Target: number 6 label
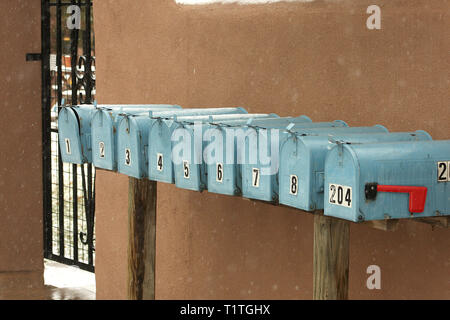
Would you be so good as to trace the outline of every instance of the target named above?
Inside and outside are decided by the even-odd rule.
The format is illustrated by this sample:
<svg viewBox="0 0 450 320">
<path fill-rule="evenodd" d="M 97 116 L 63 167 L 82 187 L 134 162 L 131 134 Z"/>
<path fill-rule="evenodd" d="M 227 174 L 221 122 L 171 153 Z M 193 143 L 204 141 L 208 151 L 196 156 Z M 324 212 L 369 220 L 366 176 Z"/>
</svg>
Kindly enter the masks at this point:
<svg viewBox="0 0 450 320">
<path fill-rule="evenodd" d="M 329 184 L 329 203 L 332 204 L 343 206 L 349 208 L 351 208 L 352 200 L 352 189 L 351 187 L 335 184 Z"/>
</svg>

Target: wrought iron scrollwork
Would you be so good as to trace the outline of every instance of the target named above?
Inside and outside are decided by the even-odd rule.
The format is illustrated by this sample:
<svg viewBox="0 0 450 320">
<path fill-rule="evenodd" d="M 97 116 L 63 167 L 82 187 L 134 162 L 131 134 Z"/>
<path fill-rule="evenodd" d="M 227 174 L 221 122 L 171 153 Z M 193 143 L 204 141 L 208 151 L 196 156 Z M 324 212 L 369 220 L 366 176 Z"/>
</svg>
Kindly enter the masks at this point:
<svg viewBox="0 0 450 320">
<path fill-rule="evenodd" d="M 95 74 L 95 56 L 88 57 L 84 55 L 83 56 L 79 56 L 78 61 L 76 68 L 77 89 L 79 96 L 79 104 L 90 104 L 92 101 L 92 97 L 94 94 L 96 77 Z"/>
</svg>

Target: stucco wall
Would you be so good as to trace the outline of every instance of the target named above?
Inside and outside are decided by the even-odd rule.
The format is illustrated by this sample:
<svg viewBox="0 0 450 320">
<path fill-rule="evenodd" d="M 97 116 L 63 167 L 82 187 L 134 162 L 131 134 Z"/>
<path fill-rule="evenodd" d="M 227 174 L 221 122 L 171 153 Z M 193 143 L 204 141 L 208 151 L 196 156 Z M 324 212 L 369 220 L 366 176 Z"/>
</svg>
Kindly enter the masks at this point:
<svg viewBox="0 0 450 320">
<path fill-rule="evenodd" d="M 284 3 L 265 5 L 242 5 L 180 6 L 171 0 L 137 1 L 109 1 L 94 1 L 97 67 L 97 98 L 100 103 L 176 103 L 186 107 L 242 106 L 251 112 L 274 112 L 280 115 L 308 115 L 315 121 L 346 120 L 350 126 L 384 124 L 392 131 L 424 129 L 436 139 L 450 138 L 448 122 L 450 115 L 450 1 L 376 1 L 382 11 L 382 30 L 366 29 L 366 8 L 375 1 L 315 1 L 308 3 Z M 253 202 L 239 198 L 176 189 L 173 185 L 158 184 L 156 280 L 156 299 L 206 298 L 311 299 L 312 293 L 313 216 L 304 212 Z M 448 248 L 450 231 L 404 221 L 396 232 L 388 233 L 355 225 L 351 226 L 350 271 L 350 298 L 372 299 L 377 298 L 450 298 L 450 252 Z M 96 271 L 98 298 L 126 299 L 127 176 L 98 170 L 97 181 Z M 372 264 L 380 265 L 382 274 L 382 290 L 368 290 L 366 268 Z"/>
<path fill-rule="evenodd" d="M 2 113 L 0 124 L 2 132 L 0 142 L 0 297 L 6 288 L 25 286 L 43 286 L 42 201 L 42 192 L 41 101 L 41 62 L 25 62 L 26 53 L 41 51 L 41 39 L 40 0 L 30 0 L 19 2 L 0 1 L 0 36 L 2 40 L 0 44 L 1 57 L 0 62 L 0 69 L 2 73 L 0 77 L 0 109 Z"/>
</svg>

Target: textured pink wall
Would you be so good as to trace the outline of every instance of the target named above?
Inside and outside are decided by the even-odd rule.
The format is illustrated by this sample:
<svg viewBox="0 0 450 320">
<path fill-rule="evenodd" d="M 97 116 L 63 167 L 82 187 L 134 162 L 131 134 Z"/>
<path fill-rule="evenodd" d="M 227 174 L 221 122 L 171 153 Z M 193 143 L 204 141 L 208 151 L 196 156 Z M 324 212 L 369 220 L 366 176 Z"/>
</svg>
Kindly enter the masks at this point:
<svg viewBox="0 0 450 320">
<path fill-rule="evenodd" d="M 366 8 L 373 2 L 355 0 L 265 5 L 219 5 L 196 7 L 176 6 L 172 0 L 136 1 L 96 1 L 94 5 L 97 65 L 97 95 L 99 103 L 178 103 L 185 107 L 242 106 L 253 112 L 273 112 L 283 115 L 308 115 L 315 121 L 345 120 L 351 125 L 385 124 L 392 131 L 425 129 L 436 139 L 450 138 L 448 126 L 450 93 L 450 1 L 377 1 L 382 9 L 382 31 L 366 30 Z M 205 192 L 201 194 L 178 189 L 171 185 L 158 184 L 156 299 L 212 298 L 263 299 L 267 298 L 308 299 L 312 298 L 312 273 L 313 217 L 303 212 Z M 428 226 L 405 220 L 396 232 L 388 233 L 356 225 L 351 226 L 350 298 L 373 299 L 450 298 L 450 271 L 449 230 L 433 230 Z M 127 177 L 99 170 L 97 182 L 97 298 L 126 298 Z M 366 268 L 372 264 L 380 265 L 382 273 L 382 290 L 368 290 Z"/>
<path fill-rule="evenodd" d="M 0 30 L 2 59 L 0 59 L 0 69 L 2 73 L 0 80 L 0 109 L 2 113 L 0 124 L 2 132 L 0 142 L 0 297 L 3 289 L 14 286 L 43 285 L 42 189 L 41 104 L 41 62 L 25 62 L 26 52 L 41 52 L 40 41 L 40 0 L 31 0 L 26 2 L 16 3 L 5 1 L 0 2 L 0 14 L 1 26 Z"/>
</svg>

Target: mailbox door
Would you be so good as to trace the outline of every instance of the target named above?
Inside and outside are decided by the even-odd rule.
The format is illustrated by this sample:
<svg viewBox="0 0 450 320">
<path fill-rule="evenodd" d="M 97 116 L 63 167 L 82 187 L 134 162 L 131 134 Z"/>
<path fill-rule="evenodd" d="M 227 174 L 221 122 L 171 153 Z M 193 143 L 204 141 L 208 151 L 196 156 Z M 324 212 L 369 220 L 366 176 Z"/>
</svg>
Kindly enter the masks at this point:
<svg viewBox="0 0 450 320">
<path fill-rule="evenodd" d="M 324 211 L 327 216 L 331 212 L 333 216 L 356 222 L 360 221 L 359 214 L 360 197 L 358 193 L 359 177 L 359 162 L 355 160 L 353 151 L 345 146 L 340 145 L 332 149 L 327 156 L 325 166 L 325 180 Z"/>
<path fill-rule="evenodd" d="M 151 180 L 169 183 L 175 183 L 173 166 L 171 156 L 172 149 L 171 134 L 174 130 L 164 121 L 160 119 L 154 121 L 150 129 L 149 142 L 149 158 L 148 162 L 149 168 L 149 179 Z"/>
<path fill-rule="evenodd" d="M 222 147 L 222 159 L 218 156 L 214 159 L 209 159 L 206 165 L 207 171 L 208 191 L 211 192 L 229 195 L 237 195 L 241 194 L 241 181 L 238 176 L 239 165 L 237 161 L 236 138 L 234 129 L 221 127 L 213 127 L 209 129 L 213 136 L 222 136 L 223 139 L 218 142 L 216 146 L 218 148 Z"/>
<path fill-rule="evenodd" d="M 61 158 L 63 162 L 82 164 L 87 160 L 82 156 L 81 138 L 80 133 L 79 120 L 75 112 L 70 108 L 66 107 L 61 109 L 58 118 L 58 129 L 59 145 L 61 153 Z"/>
<path fill-rule="evenodd" d="M 241 167 L 242 181 L 242 193 L 244 197 L 268 201 L 274 201 L 278 200 L 278 186 L 276 173 L 278 170 L 278 161 L 271 156 L 277 157 L 272 151 L 272 139 L 270 130 L 264 129 L 255 130 L 254 128 L 249 128 L 246 133 L 245 146 L 245 158 Z M 260 134 L 265 135 L 265 139 L 259 139 Z M 274 140 L 273 143 L 279 142 Z M 280 133 L 282 136 L 284 133 Z"/>
<path fill-rule="evenodd" d="M 118 166 L 118 172 L 137 178 L 143 178 L 148 176 L 146 161 L 148 134 L 148 128 L 150 120 L 148 117 L 124 117 L 120 122 L 118 129 L 118 139 L 117 144 L 118 148 L 117 152 Z"/>
<path fill-rule="evenodd" d="M 194 135 L 192 126 L 187 126 L 180 130 L 176 130 L 176 137 L 179 139 L 174 139 L 172 144 L 173 164 L 175 179 L 175 183 L 177 187 L 196 191 L 203 191 L 206 187 L 206 176 L 204 170 L 204 165 L 203 160 L 200 164 L 200 159 L 196 158 L 195 153 L 199 147 L 197 142 L 194 141 Z"/>
<path fill-rule="evenodd" d="M 96 167 L 111 170 L 117 170 L 116 150 L 115 121 L 115 116 L 110 112 L 104 110 L 100 110 L 95 112 L 92 118 L 92 135 L 93 163 Z"/>
</svg>

